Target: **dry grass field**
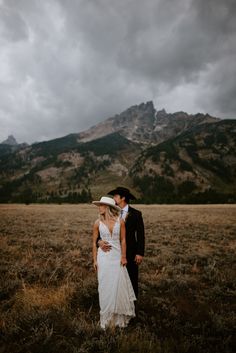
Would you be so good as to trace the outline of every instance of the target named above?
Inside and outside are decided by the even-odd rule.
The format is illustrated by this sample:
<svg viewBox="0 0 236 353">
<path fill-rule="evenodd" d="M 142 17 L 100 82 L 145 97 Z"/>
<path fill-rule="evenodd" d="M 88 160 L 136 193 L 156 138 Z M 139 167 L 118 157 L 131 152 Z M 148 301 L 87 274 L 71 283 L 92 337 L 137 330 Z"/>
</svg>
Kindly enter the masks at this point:
<svg viewBox="0 0 236 353">
<path fill-rule="evenodd" d="M 181 352 L 210 352 L 214 353 L 233 352 L 233 341 L 236 323 L 235 307 L 236 279 L 236 224 L 236 205 L 198 205 L 194 206 L 176 205 L 136 205 L 142 211 L 146 228 L 146 257 L 140 268 L 140 291 L 138 319 L 126 329 L 119 329 L 103 331 L 98 327 L 99 313 L 96 275 L 92 269 L 91 244 L 92 225 L 97 216 L 97 208 L 91 205 L 0 205 L 0 353 L 61 352 L 65 353 L 88 352 L 160 352 L 164 353 Z"/>
</svg>

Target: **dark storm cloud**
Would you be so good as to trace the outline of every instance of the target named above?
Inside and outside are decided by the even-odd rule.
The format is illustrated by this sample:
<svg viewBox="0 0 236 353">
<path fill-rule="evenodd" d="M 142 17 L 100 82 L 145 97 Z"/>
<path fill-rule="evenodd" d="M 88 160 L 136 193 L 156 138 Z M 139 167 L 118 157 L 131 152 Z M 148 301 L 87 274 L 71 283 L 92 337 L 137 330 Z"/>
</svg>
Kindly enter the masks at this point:
<svg viewBox="0 0 236 353">
<path fill-rule="evenodd" d="M 167 111 L 185 110 L 190 113 L 201 111 L 224 117 L 235 117 L 236 108 L 235 103 L 236 39 L 235 2 L 230 0 L 225 1 L 213 0 L 204 1 L 174 0 L 123 0 L 119 1 L 111 0 L 49 0 L 42 2 L 34 0 L 0 0 L 0 115 L 1 129 L 0 139 L 4 139 L 7 134 L 13 133 L 20 140 L 32 141 L 51 138 L 82 130 L 110 116 L 120 112 L 131 105 L 153 99 L 157 109 L 165 107 Z"/>
</svg>

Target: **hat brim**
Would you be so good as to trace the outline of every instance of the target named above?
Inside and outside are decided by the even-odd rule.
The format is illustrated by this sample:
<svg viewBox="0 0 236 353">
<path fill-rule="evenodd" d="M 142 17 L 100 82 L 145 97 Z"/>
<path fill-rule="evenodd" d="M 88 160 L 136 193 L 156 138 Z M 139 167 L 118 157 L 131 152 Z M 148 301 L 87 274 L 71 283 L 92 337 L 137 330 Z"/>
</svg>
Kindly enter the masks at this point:
<svg viewBox="0 0 236 353">
<path fill-rule="evenodd" d="M 108 195 L 113 195 L 113 196 L 117 194 L 119 195 L 123 195 L 127 197 L 131 200 L 136 200 L 136 198 L 133 194 L 129 193 L 131 192 L 127 193 L 119 189 L 113 189 L 115 190 L 110 190 L 112 191 L 108 192 Z"/>
<path fill-rule="evenodd" d="M 91 203 L 97 206 L 104 205 L 109 206 L 117 210 L 117 211 L 121 211 L 121 208 L 118 206 L 112 205 L 108 203 L 104 202 L 96 201 L 94 201 Z"/>
</svg>

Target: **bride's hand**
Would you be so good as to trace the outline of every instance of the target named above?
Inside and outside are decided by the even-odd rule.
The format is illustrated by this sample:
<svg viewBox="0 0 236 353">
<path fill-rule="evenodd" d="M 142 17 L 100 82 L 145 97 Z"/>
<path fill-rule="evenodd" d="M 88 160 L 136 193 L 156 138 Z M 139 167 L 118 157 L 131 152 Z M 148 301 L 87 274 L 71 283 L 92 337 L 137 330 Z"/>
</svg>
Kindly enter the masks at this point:
<svg viewBox="0 0 236 353">
<path fill-rule="evenodd" d="M 95 272 L 96 272 L 98 268 L 97 261 L 95 261 L 94 260 L 93 265 Z"/>
<path fill-rule="evenodd" d="M 126 257 L 122 257 L 121 260 L 121 264 L 122 266 L 126 266 L 127 265 L 127 261 Z"/>
</svg>

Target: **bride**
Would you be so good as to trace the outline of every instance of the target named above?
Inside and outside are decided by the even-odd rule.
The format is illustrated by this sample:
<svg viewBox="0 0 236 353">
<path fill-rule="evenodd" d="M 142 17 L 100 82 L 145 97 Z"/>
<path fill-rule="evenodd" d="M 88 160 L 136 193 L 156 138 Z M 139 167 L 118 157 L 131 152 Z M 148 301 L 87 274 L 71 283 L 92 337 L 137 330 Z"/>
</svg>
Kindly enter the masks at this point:
<svg viewBox="0 0 236 353">
<path fill-rule="evenodd" d="M 127 262 L 126 255 L 125 225 L 123 220 L 119 218 L 120 209 L 112 198 L 108 197 L 103 197 L 98 201 L 93 201 L 94 205 L 99 206 L 99 219 L 95 221 L 93 229 L 93 260 L 94 268 L 97 272 L 98 278 L 98 287 L 100 310 L 100 324 L 101 328 L 112 327 L 116 326 L 121 327 L 126 327 L 131 318 L 135 316 L 135 311 L 134 302 L 136 299 L 134 292 L 126 267 Z M 99 247 L 97 250 L 97 240 L 99 233 L 102 240 L 108 241 L 112 248 L 109 252 L 103 252 Z"/>
</svg>

